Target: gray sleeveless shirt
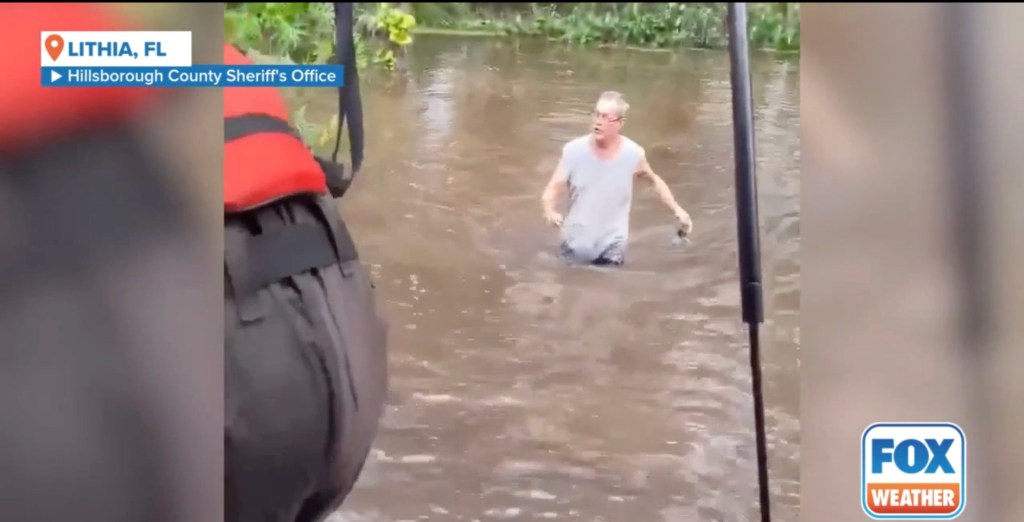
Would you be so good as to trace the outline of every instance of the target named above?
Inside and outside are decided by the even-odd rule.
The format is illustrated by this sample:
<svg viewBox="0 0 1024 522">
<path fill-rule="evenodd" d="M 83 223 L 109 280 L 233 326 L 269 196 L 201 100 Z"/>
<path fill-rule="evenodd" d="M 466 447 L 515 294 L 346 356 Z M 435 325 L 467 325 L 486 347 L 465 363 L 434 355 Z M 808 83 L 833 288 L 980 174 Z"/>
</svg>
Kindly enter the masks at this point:
<svg viewBox="0 0 1024 522">
<path fill-rule="evenodd" d="M 613 158 L 601 160 L 591 148 L 590 134 L 571 141 L 562 148 L 562 165 L 568 175 L 569 195 L 569 208 L 561 228 L 562 253 L 573 260 L 580 262 L 591 262 L 603 258 L 607 261 L 623 262 L 628 242 L 630 217 L 634 176 L 645 150 L 636 143 L 622 135 L 621 149 Z"/>
</svg>

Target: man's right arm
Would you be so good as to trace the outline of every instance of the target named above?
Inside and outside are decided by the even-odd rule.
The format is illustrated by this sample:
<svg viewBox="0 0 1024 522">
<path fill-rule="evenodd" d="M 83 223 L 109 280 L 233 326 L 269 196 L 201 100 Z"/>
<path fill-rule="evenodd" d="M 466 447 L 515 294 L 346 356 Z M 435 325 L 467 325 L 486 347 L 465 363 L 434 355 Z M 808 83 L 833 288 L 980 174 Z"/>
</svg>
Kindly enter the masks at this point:
<svg viewBox="0 0 1024 522">
<path fill-rule="evenodd" d="M 563 217 L 557 212 L 556 207 L 557 202 L 568 186 L 568 173 L 564 166 L 564 160 L 559 162 L 544 191 L 541 198 L 545 218 L 550 225 L 557 226 L 561 226 Z"/>
</svg>

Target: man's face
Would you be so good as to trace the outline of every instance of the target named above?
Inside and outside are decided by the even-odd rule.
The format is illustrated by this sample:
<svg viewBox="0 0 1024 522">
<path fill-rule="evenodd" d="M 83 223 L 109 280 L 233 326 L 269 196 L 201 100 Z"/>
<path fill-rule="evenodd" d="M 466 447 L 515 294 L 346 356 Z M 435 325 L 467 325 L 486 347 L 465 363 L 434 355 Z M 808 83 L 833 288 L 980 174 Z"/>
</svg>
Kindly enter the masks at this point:
<svg viewBox="0 0 1024 522">
<path fill-rule="evenodd" d="M 618 135 L 623 123 L 623 119 L 619 113 L 618 106 L 614 103 L 599 102 L 595 107 L 592 117 L 593 122 L 592 131 L 595 137 L 599 139 L 613 138 Z"/>
</svg>

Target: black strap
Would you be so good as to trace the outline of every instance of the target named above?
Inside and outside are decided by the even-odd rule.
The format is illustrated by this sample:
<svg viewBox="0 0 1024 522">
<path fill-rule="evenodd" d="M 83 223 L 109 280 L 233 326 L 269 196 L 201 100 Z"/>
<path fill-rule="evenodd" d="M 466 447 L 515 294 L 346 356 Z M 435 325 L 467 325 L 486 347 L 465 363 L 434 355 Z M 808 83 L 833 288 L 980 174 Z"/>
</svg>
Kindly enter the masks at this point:
<svg viewBox="0 0 1024 522">
<path fill-rule="evenodd" d="M 288 134 L 298 138 L 298 133 L 288 122 L 269 115 L 253 113 L 230 117 L 225 119 L 224 136 L 225 144 L 247 136 L 260 133 L 279 133 Z"/>
<path fill-rule="evenodd" d="M 321 268 L 348 261 L 356 258 L 355 250 L 350 241 L 336 245 L 329 236 L 329 231 L 319 224 L 293 224 L 267 232 L 262 235 L 248 236 L 240 246 L 243 250 L 241 258 L 247 260 L 244 264 L 244 273 L 230 273 L 232 289 L 236 297 L 249 295 L 258 290 L 283 279 L 317 268 Z"/>
<path fill-rule="evenodd" d="M 345 189 L 349 186 L 361 169 L 363 159 L 364 139 L 363 118 L 354 37 L 353 16 L 353 3 L 334 3 L 336 30 L 336 52 L 338 61 L 344 68 L 344 85 L 339 90 L 339 108 L 338 131 L 334 150 L 331 161 L 337 165 L 337 158 L 340 148 L 342 128 L 347 116 L 351 154 L 351 177 L 345 181 Z"/>
</svg>

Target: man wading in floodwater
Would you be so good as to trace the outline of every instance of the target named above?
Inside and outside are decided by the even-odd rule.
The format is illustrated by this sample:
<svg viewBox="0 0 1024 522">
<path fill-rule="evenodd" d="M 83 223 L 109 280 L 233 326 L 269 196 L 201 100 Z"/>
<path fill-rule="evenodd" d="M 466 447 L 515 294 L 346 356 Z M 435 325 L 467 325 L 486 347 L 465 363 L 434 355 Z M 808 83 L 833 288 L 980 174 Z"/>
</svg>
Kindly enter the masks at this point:
<svg viewBox="0 0 1024 522">
<path fill-rule="evenodd" d="M 689 215 L 676 201 L 668 186 L 650 167 L 643 148 L 630 139 L 620 134 L 628 105 L 619 92 L 607 91 L 600 96 L 594 109 L 592 133 L 569 141 L 563 148 L 560 162 L 543 193 L 542 200 L 545 219 L 552 226 L 560 227 L 561 253 L 568 261 L 601 265 L 620 265 L 624 263 L 628 241 L 631 204 L 634 179 L 638 177 L 648 180 L 663 203 L 672 211 L 679 222 L 681 234 L 689 234 L 692 229 L 692 221 Z M 555 210 L 556 202 L 567 188 L 569 192 L 569 210 L 564 217 Z"/>
</svg>

